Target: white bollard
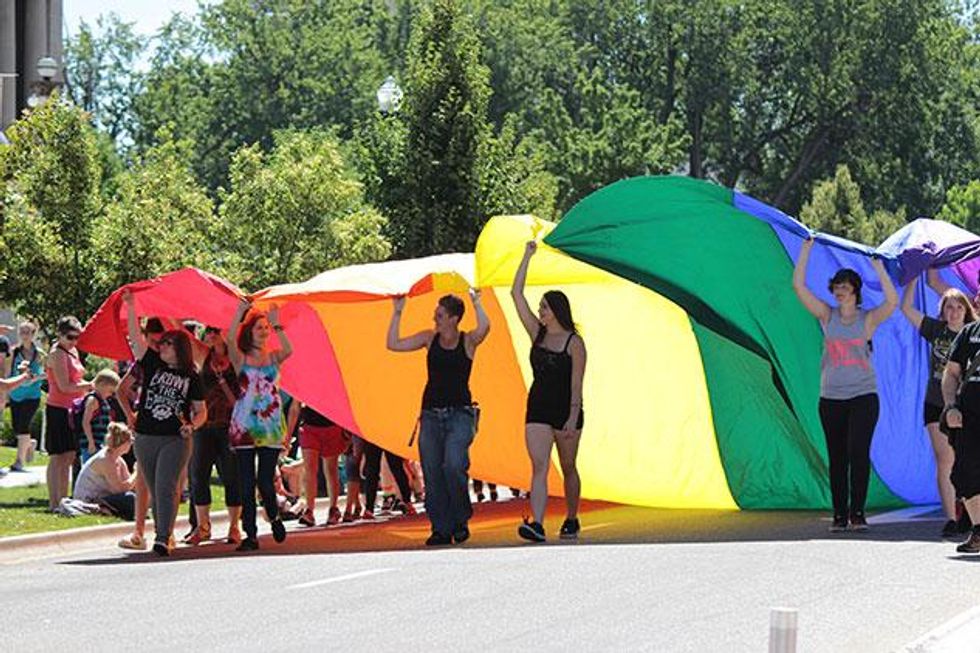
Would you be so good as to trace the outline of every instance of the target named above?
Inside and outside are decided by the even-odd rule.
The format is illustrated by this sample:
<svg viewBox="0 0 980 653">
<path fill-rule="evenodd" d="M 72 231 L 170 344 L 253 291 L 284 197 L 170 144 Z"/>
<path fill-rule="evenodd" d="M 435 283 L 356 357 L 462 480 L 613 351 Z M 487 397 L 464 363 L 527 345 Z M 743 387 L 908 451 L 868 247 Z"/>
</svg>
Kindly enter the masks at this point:
<svg viewBox="0 0 980 653">
<path fill-rule="evenodd" d="M 792 608 L 771 608 L 770 617 L 769 653 L 795 653 L 797 636 L 797 610 Z"/>
</svg>

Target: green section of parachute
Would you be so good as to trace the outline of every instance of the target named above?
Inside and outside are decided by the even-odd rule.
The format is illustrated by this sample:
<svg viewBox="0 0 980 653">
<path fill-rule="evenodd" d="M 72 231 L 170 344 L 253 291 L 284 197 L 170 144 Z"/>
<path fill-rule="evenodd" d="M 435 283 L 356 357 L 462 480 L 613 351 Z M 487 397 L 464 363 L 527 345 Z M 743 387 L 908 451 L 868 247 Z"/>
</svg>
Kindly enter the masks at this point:
<svg viewBox="0 0 980 653">
<path fill-rule="evenodd" d="M 574 257 L 632 280 L 674 301 L 689 313 L 701 349 L 719 450 L 733 497 L 741 508 L 830 508 L 825 444 L 818 413 L 821 340 L 819 325 L 803 308 L 792 289 L 792 262 L 769 225 L 734 208 L 729 190 L 687 177 L 643 177 L 618 182 L 589 196 L 574 207 L 544 241 Z M 868 500 L 869 507 L 904 505 L 873 473 Z"/>
</svg>

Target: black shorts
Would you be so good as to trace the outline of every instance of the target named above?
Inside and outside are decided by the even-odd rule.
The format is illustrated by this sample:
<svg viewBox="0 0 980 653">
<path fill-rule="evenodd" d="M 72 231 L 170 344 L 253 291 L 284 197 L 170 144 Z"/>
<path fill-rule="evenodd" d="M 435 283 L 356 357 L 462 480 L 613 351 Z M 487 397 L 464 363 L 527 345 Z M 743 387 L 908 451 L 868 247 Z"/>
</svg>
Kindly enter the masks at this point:
<svg viewBox="0 0 980 653">
<path fill-rule="evenodd" d="M 554 429 L 559 430 L 563 429 L 568 419 L 570 408 L 567 403 L 562 402 L 560 405 L 548 402 L 534 401 L 529 400 L 527 404 L 525 423 L 530 424 L 534 423 L 550 425 Z M 584 423 L 584 409 L 580 409 L 576 426 L 576 430 L 582 430 Z"/>
<path fill-rule="evenodd" d="M 45 447 L 48 453 L 52 455 L 61 454 L 77 450 L 78 444 L 73 436 L 69 427 L 69 412 L 67 408 L 56 407 L 48 405 L 45 409 L 46 426 L 45 435 Z"/>
<path fill-rule="evenodd" d="M 40 403 L 40 399 L 26 399 L 28 400 L 16 401 L 11 400 L 9 404 L 12 422 L 12 430 L 15 435 L 21 435 L 30 433 L 30 425 L 32 420 L 38 409 Z"/>
<path fill-rule="evenodd" d="M 926 402 L 924 405 L 924 424 L 927 425 L 935 423 L 939 423 L 941 414 L 943 407 Z"/>
</svg>

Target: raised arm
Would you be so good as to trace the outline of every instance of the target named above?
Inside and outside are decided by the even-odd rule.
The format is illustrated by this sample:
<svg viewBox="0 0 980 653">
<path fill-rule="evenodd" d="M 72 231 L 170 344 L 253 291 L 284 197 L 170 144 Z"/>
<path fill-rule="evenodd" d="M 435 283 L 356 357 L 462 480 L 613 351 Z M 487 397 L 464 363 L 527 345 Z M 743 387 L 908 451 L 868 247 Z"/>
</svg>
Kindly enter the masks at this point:
<svg viewBox="0 0 980 653">
<path fill-rule="evenodd" d="M 467 334 L 467 339 L 466 344 L 468 351 L 468 355 L 472 358 L 476 348 L 484 341 L 490 330 L 490 321 L 482 305 L 481 298 L 481 294 L 479 289 L 471 288 L 469 292 L 477 318 L 477 325 L 475 330 Z"/>
<path fill-rule="evenodd" d="M 281 325 L 279 318 L 279 310 L 277 305 L 272 305 L 268 313 L 268 319 L 270 324 L 277 334 L 281 346 L 276 355 L 276 363 L 281 364 L 292 355 L 293 349 L 290 341 L 284 329 Z"/>
<path fill-rule="evenodd" d="M 226 338 L 227 350 L 229 358 L 236 372 L 240 372 L 244 361 L 244 357 L 238 346 L 238 336 L 244 317 L 251 305 L 246 299 L 242 299 L 237 308 L 231 324 L 229 327 Z"/>
<path fill-rule="evenodd" d="M 388 332 L 386 344 L 389 350 L 402 352 L 413 351 L 424 348 L 431 341 L 433 333 L 432 330 L 425 330 L 405 338 L 399 338 L 400 328 L 400 320 L 406 301 L 404 296 L 400 296 L 393 298 L 393 313 Z"/>
<path fill-rule="evenodd" d="M 587 356 L 583 339 L 578 335 L 573 335 L 569 344 L 569 351 L 572 361 L 571 386 L 571 395 L 569 416 L 563 430 L 568 434 L 577 429 L 578 419 L 582 409 L 583 383 Z"/>
<path fill-rule="evenodd" d="M 894 311 L 898 304 L 898 297 L 897 292 L 881 260 L 876 258 L 872 260 L 872 266 L 877 275 L 885 295 L 885 299 L 881 304 L 871 311 L 868 317 L 867 329 L 869 338 L 872 336 L 877 327 L 887 319 Z"/>
<path fill-rule="evenodd" d="M 793 273 L 793 288 L 801 302 L 808 311 L 824 324 L 829 321 L 831 312 L 829 305 L 822 301 L 813 294 L 806 285 L 806 272 L 810 255 L 814 242 L 812 238 L 805 241 L 802 246 Z"/>
<path fill-rule="evenodd" d="M 127 326 L 130 343 L 134 356 L 138 360 L 142 359 L 147 349 L 146 341 L 139 324 L 135 309 L 134 297 L 129 289 L 125 289 L 122 296 L 127 308 Z"/>
<path fill-rule="evenodd" d="M 540 323 L 527 302 L 524 291 L 529 264 L 531 258 L 537 250 L 537 242 L 532 240 L 527 243 L 522 260 L 517 269 L 511 290 L 511 294 L 518 314 L 525 329 L 532 341 L 536 340 L 540 327 Z"/>
<path fill-rule="evenodd" d="M 924 315 L 916 309 L 913 303 L 914 301 L 915 290 L 917 286 L 918 277 L 913 277 L 904 289 L 901 307 L 902 313 L 913 326 L 918 330 L 921 326 Z"/>
<path fill-rule="evenodd" d="M 927 282 L 928 286 L 941 296 L 952 287 L 940 278 L 939 269 L 931 268 L 927 270 Z"/>
</svg>

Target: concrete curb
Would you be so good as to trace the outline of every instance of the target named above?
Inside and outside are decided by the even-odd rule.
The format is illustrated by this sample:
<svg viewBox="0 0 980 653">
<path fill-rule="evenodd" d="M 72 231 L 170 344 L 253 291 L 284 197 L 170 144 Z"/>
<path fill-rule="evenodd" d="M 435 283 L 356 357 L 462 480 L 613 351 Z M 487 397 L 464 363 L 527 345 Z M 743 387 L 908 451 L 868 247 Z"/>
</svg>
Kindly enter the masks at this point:
<svg viewBox="0 0 980 653">
<path fill-rule="evenodd" d="M 133 522 L 124 521 L 117 524 L 109 524 L 14 536 L 0 538 L 0 564 L 10 564 L 19 560 L 49 557 L 56 555 L 71 554 L 96 548 L 115 547 L 117 541 L 133 531 Z M 228 526 L 228 511 L 221 511 L 210 514 L 213 526 Z M 185 515 L 178 517 L 175 526 L 175 536 L 179 536 L 183 529 L 189 528 L 189 518 Z M 153 520 L 146 520 L 146 532 L 152 541 Z"/>
</svg>

